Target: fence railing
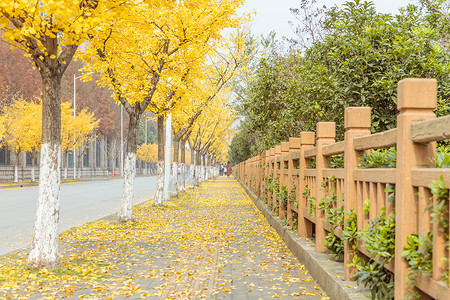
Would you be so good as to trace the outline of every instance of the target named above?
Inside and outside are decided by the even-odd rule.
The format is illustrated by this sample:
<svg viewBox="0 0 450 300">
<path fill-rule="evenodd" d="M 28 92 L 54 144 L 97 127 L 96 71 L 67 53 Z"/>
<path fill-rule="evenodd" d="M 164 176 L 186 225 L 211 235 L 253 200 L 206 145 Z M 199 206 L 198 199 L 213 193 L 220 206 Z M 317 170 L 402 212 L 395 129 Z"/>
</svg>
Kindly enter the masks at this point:
<svg viewBox="0 0 450 300">
<path fill-rule="evenodd" d="M 435 168 L 436 141 L 450 139 L 450 116 L 435 118 L 433 111 L 436 107 L 437 83 L 432 79 L 403 79 L 398 86 L 398 109 L 397 128 L 380 133 L 370 134 L 371 120 L 371 109 L 367 107 L 350 107 L 345 110 L 345 133 L 343 141 L 335 142 L 335 124 L 331 122 L 318 122 L 315 132 L 302 132 L 299 137 L 294 138 L 233 167 L 233 174 L 257 196 L 275 213 L 289 225 L 297 228 L 298 235 L 302 237 L 314 237 L 317 252 L 327 252 L 326 236 L 331 232 L 340 239 L 344 238 L 343 232 L 351 218 L 356 218 L 356 227 L 358 231 L 365 229 L 371 221 L 382 215 L 386 218 L 395 218 L 395 252 L 393 260 L 383 266 L 395 275 L 395 299 L 402 299 L 414 289 L 424 298 L 450 299 L 450 289 L 448 283 L 448 274 L 450 266 L 449 242 L 448 237 L 450 233 L 448 228 L 449 212 L 448 189 L 443 199 L 431 191 L 429 185 L 438 180 L 445 187 L 450 187 L 450 169 Z M 408 280 L 410 264 L 401 254 L 411 235 L 424 236 L 432 233 L 432 266 L 430 272 L 418 275 L 413 286 Z M 374 149 L 394 147 L 397 152 L 395 168 L 382 168 L 364 169 L 359 167 L 361 157 Z M 344 243 L 343 262 L 346 280 L 351 280 L 356 271 L 355 266 L 349 266 L 356 254 L 368 261 L 378 259 L 366 249 L 364 240 L 357 237 L 355 241 Z M 333 156 L 343 154 L 343 168 L 332 168 L 328 166 Z M 324 212 L 341 210 L 345 220 L 329 220 Z"/>
</svg>

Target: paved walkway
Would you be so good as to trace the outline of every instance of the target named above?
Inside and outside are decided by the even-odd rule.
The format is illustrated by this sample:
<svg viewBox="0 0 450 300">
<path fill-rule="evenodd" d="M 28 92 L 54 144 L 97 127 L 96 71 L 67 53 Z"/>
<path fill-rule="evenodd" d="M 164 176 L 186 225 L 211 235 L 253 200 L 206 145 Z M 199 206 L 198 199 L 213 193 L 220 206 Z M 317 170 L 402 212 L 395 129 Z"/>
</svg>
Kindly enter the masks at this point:
<svg viewBox="0 0 450 300">
<path fill-rule="evenodd" d="M 274 298 L 291 299 L 328 299 L 323 292 L 300 263 L 296 260 L 235 180 L 223 177 L 205 183 L 174 201 L 166 202 L 164 207 L 153 207 L 150 202 L 135 208 L 135 221 L 125 224 L 116 224 L 113 217 L 87 224 L 63 234 L 61 240 L 62 269 L 50 272 L 44 269 L 39 272 L 26 270 L 26 251 L 0 260 L 0 298 L 49 299 L 134 299 L 139 298 L 162 299 L 270 299 Z"/>
</svg>

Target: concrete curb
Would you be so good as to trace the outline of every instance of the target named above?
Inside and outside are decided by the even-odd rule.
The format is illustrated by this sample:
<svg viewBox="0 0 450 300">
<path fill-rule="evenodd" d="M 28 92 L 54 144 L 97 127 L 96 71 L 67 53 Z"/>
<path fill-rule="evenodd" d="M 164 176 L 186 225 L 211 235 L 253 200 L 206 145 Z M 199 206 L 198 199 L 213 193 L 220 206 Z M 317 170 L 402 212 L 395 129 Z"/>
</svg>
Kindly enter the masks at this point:
<svg viewBox="0 0 450 300">
<path fill-rule="evenodd" d="M 270 225 L 275 229 L 292 253 L 305 267 L 312 276 L 331 299 L 348 300 L 371 299 L 371 294 L 369 289 L 362 288 L 357 286 L 356 282 L 352 281 L 344 281 L 344 272 L 343 263 L 334 261 L 330 254 L 322 253 L 315 252 L 315 244 L 311 239 L 298 237 L 293 231 L 282 225 L 281 219 L 272 215 L 261 200 L 259 200 L 238 178 L 237 180 L 254 203 L 265 217 Z"/>
<path fill-rule="evenodd" d="M 106 181 L 119 179 L 123 179 L 123 177 L 117 176 L 115 177 L 101 177 L 87 178 L 83 178 L 75 180 L 68 180 L 63 182 L 62 180 L 61 185 L 85 182 L 96 181 Z M 14 184 L 0 186 L 0 190 L 3 189 L 11 189 L 15 188 L 30 187 L 37 186 L 40 184 L 36 183 L 30 183 L 19 185 L 21 184 L 16 183 Z M 138 177 L 156 177 L 156 175 L 138 175 L 140 176 L 135 176 Z"/>
</svg>

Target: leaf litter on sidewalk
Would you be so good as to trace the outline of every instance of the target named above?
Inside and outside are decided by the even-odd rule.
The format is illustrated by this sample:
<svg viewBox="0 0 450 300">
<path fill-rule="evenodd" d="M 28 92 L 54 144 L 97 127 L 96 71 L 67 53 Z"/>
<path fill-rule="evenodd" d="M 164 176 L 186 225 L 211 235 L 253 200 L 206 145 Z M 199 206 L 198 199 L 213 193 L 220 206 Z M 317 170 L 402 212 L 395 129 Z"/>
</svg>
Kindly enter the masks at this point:
<svg viewBox="0 0 450 300">
<path fill-rule="evenodd" d="M 99 299 L 112 299 L 119 295 L 146 298 L 170 299 L 219 298 L 245 294 L 251 299 L 292 298 L 309 297 L 313 299 L 327 298 L 301 264 L 297 262 L 277 234 L 268 224 L 235 180 L 210 180 L 172 201 L 166 201 L 164 207 L 154 207 L 151 200 L 134 208 L 133 222 L 117 223 L 114 216 L 89 223 L 60 234 L 61 259 L 62 267 L 55 270 L 29 270 L 26 266 L 27 252 L 20 252 L 0 258 L 0 298 L 11 299 Z"/>
</svg>

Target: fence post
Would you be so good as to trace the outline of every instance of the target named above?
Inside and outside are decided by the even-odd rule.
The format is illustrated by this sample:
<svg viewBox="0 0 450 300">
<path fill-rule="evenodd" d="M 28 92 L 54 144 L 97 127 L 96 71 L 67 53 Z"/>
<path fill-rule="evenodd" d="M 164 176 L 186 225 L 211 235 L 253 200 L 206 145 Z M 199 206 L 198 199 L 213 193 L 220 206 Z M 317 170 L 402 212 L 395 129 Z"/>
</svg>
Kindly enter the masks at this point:
<svg viewBox="0 0 450 300">
<path fill-rule="evenodd" d="M 251 187 L 252 185 L 252 164 L 253 158 L 249 158 L 247 162 L 247 168 L 248 180 L 247 178 L 248 183 L 247 185 L 250 191 L 252 191 Z"/>
<path fill-rule="evenodd" d="M 319 207 L 319 203 L 321 199 L 325 197 L 325 192 L 322 187 L 323 177 L 323 169 L 327 167 L 329 159 L 329 157 L 323 156 L 323 146 L 334 143 L 336 133 L 335 126 L 335 122 L 317 122 L 317 135 L 316 148 L 317 148 L 316 163 L 316 233 L 315 241 L 316 247 L 316 251 L 319 253 L 326 251 L 325 244 L 325 231 L 323 227 L 324 215 Z"/>
<path fill-rule="evenodd" d="M 256 188 L 255 190 L 256 182 L 256 165 L 258 157 L 259 156 L 256 156 L 252 158 L 251 169 L 251 179 L 252 193 L 255 194 L 256 194 Z"/>
<path fill-rule="evenodd" d="M 356 208 L 356 185 L 353 179 L 353 170 L 358 167 L 360 156 L 365 152 L 361 151 L 355 151 L 353 144 L 353 138 L 359 136 L 368 135 L 370 134 L 371 120 L 371 107 L 350 107 L 345 109 L 345 133 L 344 168 L 345 172 L 344 181 L 344 210 L 349 211 Z M 352 261 L 355 254 L 352 245 L 344 241 L 344 268 L 345 280 L 351 280 L 351 276 L 356 273 L 356 268 L 348 266 Z M 348 218 L 346 213 L 344 218 Z"/>
<path fill-rule="evenodd" d="M 398 87 L 398 96 L 397 107 L 400 112 L 397 118 L 397 154 L 395 200 L 396 228 L 395 239 L 395 299 L 403 299 L 408 292 L 409 286 L 404 282 L 408 275 L 408 264 L 401 255 L 404 246 L 407 242 L 406 237 L 417 231 L 417 208 L 414 190 L 411 180 L 411 168 L 418 167 L 425 167 L 431 165 L 430 158 L 435 157 L 435 143 L 418 144 L 411 141 L 410 136 L 410 126 L 414 121 L 425 120 L 435 118 L 433 110 L 436 106 L 437 90 L 437 83 L 435 79 L 404 79 L 399 82 Z"/>
<path fill-rule="evenodd" d="M 260 191 L 260 198 L 264 195 L 264 191 L 267 184 L 266 182 L 267 176 L 268 167 L 267 162 L 268 162 L 268 158 L 270 154 L 268 150 L 265 150 L 262 155 L 261 168 L 261 172 Z M 264 198 L 263 201 L 265 201 Z"/>
<path fill-rule="evenodd" d="M 249 188 L 249 171 L 248 173 L 249 169 L 248 167 L 249 163 L 249 159 L 247 159 L 244 163 L 244 173 L 245 175 L 244 182 L 247 188 L 248 186 Z"/>
<path fill-rule="evenodd" d="M 259 170 L 260 158 L 260 154 L 259 154 L 255 156 L 254 165 L 254 174 L 255 182 L 253 186 L 253 191 L 256 196 L 259 197 L 258 195 L 259 177 Z"/>
<path fill-rule="evenodd" d="M 307 168 L 307 162 L 304 155 L 305 150 L 309 149 L 314 147 L 315 141 L 315 132 L 301 132 L 300 135 L 301 146 L 300 149 L 299 168 L 299 172 L 297 190 L 297 200 L 299 204 L 298 207 L 298 235 L 301 237 L 312 237 L 312 223 L 304 218 L 304 212 L 306 208 L 306 200 L 302 193 L 305 191 L 306 186 L 305 179 L 305 171 Z"/>
<path fill-rule="evenodd" d="M 287 207 L 287 221 L 290 226 L 293 226 L 293 220 L 294 220 L 291 207 L 294 203 L 291 203 L 290 199 L 291 197 L 291 191 L 294 185 L 295 186 L 296 186 L 294 182 L 294 173 L 296 169 L 296 165 L 294 165 L 294 161 L 292 156 L 295 152 L 299 153 L 301 147 L 300 138 L 291 138 L 293 137 L 289 138 L 289 149 L 288 172 L 288 176 L 286 185 L 287 185 L 288 196 Z M 295 201 L 297 201 L 298 197 L 295 197 Z M 295 188 L 298 189 L 298 187 Z"/>
<path fill-rule="evenodd" d="M 277 180 L 280 182 L 280 175 L 278 175 L 278 172 L 281 168 L 281 162 L 279 166 L 278 164 L 278 160 L 281 155 L 281 145 L 277 145 L 276 147 L 275 145 L 274 168 L 274 173 L 273 177 L 274 181 Z M 272 201 L 273 207 L 272 212 L 275 212 L 276 206 L 278 202 L 277 196 L 276 193 L 276 189 L 274 188 L 272 195 Z"/>
<path fill-rule="evenodd" d="M 268 151 L 270 152 L 269 165 L 268 174 L 268 178 L 271 178 L 272 185 L 273 185 L 274 175 L 274 166 L 275 148 L 272 148 Z M 267 200 L 266 202 L 268 206 L 271 200 L 272 202 L 273 197 L 273 193 L 269 193 L 268 191 L 267 196 Z"/>
<path fill-rule="evenodd" d="M 279 170 L 280 168 L 280 195 L 282 190 L 281 186 L 286 185 L 287 180 L 287 176 L 285 175 L 286 165 L 286 159 L 289 153 L 289 142 L 282 142 L 281 144 L 280 165 Z M 279 209 L 279 218 L 283 220 L 286 216 L 286 211 L 287 205 L 282 204 L 282 199 L 278 199 Z"/>
<path fill-rule="evenodd" d="M 260 174 L 261 156 L 263 154 L 258 154 L 255 159 L 255 178 L 254 193 L 257 197 L 258 199 L 260 195 L 259 194 L 260 188 L 259 190 L 260 184 Z"/>
</svg>

